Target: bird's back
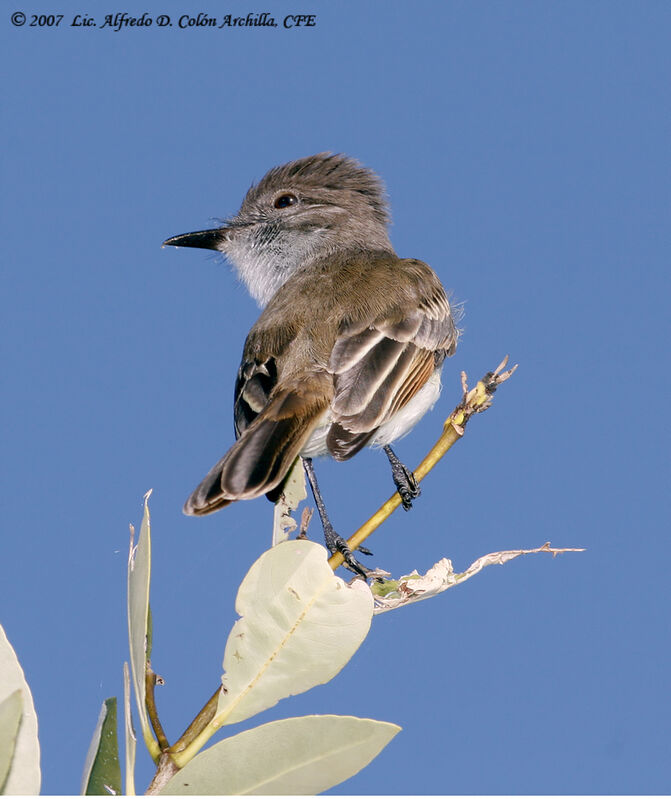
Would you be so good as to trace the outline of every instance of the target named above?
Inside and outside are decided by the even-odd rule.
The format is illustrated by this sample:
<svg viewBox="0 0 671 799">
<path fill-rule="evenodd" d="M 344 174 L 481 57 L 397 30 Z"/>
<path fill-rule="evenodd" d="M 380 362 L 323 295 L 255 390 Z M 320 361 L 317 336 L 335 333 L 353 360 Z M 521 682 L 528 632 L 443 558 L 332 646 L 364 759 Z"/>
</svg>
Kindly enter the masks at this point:
<svg viewBox="0 0 671 799">
<path fill-rule="evenodd" d="M 317 438 L 335 459 L 346 460 L 365 446 L 382 426 L 397 429 L 389 423 L 425 389 L 445 359 L 456 347 L 457 332 L 448 299 L 438 278 L 428 265 L 414 259 L 400 259 L 392 253 L 356 250 L 324 257 L 293 273 L 271 299 L 247 337 L 236 383 L 234 410 L 237 442 L 210 472 L 185 505 L 187 513 L 208 513 L 235 499 L 252 498 L 271 491 L 280 485 L 297 456 L 310 450 Z M 418 419 L 428 406 L 413 414 Z"/>
</svg>

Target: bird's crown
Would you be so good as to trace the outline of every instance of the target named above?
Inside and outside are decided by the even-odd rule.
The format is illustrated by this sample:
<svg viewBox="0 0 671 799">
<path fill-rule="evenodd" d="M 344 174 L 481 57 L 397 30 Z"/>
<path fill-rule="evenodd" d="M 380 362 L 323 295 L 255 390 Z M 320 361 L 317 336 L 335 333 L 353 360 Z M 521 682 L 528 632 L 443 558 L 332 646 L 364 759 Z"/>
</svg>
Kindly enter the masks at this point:
<svg viewBox="0 0 671 799">
<path fill-rule="evenodd" d="M 245 199 L 242 210 L 253 207 L 265 197 L 277 191 L 294 189 L 303 193 L 308 201 L 312 199 L 322 203 L 330 197 L 334 204 L 365 201 L 378 221 L 384 224 L 390 222 L 384 186 L 380 178 L 371 170 L 363 166 L 353 158 L 342 154 L 333 154 L 324 152 L 299 159 L 270 169 L 261 180 L 250 188 Z"/>
</svg>

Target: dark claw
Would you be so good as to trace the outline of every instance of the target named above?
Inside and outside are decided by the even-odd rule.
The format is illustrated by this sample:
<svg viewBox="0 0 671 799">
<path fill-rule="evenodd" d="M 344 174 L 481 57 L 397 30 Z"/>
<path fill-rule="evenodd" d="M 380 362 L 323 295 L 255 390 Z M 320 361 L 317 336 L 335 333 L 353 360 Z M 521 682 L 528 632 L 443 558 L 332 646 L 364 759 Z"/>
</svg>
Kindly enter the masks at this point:
<svg viewBox="0 0 671 799">
<path fill-rule="evenodd" d="M 344 560 L 344 564 L 347 568 L 365 579 L 369 576 L 370 570 L 357 561 L 354 557 L 345 539 L 330 528 L 325 534 L 327 546 L 331 553 L 340 552 Z"/>
<path fill-rule="evenodd" d="M 421 490 L 415 479 L 413 474 L 405 469 L 406 482 L 400 484 L 395 482 L 399 494 L 401 498 L 403 508 L 407 511 L 412 508 L 412 500 L 420 496 Z"/>
<path fill-rule="evenodd" d="M 401 499 L 403 508 L 407 511 L 412 508 L 412 500 L 420 496 L 421 490 L 413 474 L 398 458 L 390 447 L 386 446 L 384 450 L 390 462 L 394 483 Z"/>
</svg>

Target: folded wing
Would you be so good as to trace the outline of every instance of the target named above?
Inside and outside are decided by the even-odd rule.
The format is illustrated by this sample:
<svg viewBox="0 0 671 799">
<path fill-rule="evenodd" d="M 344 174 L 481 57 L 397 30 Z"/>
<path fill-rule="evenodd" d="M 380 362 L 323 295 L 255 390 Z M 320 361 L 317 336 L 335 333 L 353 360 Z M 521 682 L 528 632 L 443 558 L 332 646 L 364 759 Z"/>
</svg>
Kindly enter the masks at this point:
<svg viewBox="0 0 671 799">
<path fill-rule="evenodd" d="M 249 371 L 249 377 L 238 381 L 235 409 L 236 429 L 239 438 L 227 453 L 211 470 L 185 503 L 184 512 L 190 515 L 205 515 L 221 508 L 237 499 L 251 499 L 271 491 L 280 484 L 307 441 L 313 429 L 330 404 L 333 392 L 331 377 L 324 372 L 296 377 L 296 381 L 274 390 L 271 381 L 254 379 L 256 374 L 268 377 L 263 369 L 246 362 L 240 369 Z"/>
<path fill-rule="evenodd" d="M 390 419 L 418 393 L 446 357 L 455 351 L 458 334 L 450 304 L 441 286 L 435 278 L 422 284 L 429 290 L 409 305 L 392 307 L 371 321 L 361 320 L 342 324 L 330 361 L 330 370 L 334 376 L 335 397 L 331 406 L 333 421 L 327 437 L 327 448 L 336 459 L 344 460 L 358 452 L 373 436 L 379 427 Z M 419 262 L 412 262 L 413 266 L 429 269 Z"/>
</svg>

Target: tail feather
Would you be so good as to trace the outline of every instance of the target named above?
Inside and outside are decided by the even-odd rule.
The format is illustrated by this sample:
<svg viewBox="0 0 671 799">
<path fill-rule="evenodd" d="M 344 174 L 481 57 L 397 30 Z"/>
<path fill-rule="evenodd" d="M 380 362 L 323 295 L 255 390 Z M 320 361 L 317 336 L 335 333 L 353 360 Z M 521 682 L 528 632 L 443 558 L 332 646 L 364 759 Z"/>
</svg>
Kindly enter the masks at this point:
<svg viewBox="0 0 671 799">
<path fill-rule="evenodd" d="M 251 499 L 272 491 L 282 482 L 330 402 L 329 391 L 318 391 L 319 386 L 301 386 L 278 393 L 259 414 L 228 452 L 211 470 L 187 500 L 183 511 L 188 515 L 205 515 L 215 511 L 238 499 Z M 329 385 L 319 380 L 323 387 L 328 389 Z"/>
</svg>

